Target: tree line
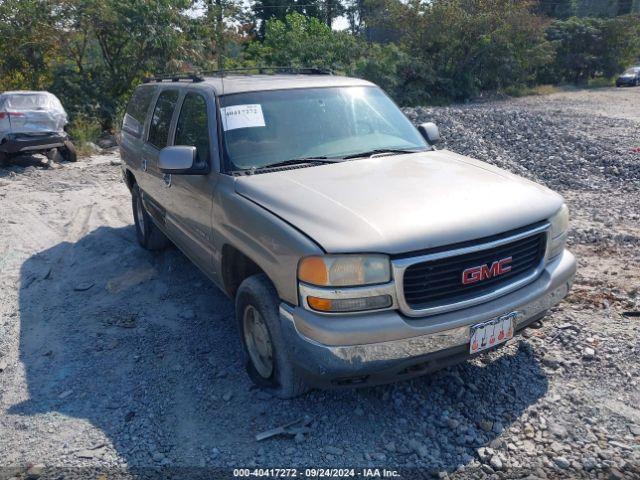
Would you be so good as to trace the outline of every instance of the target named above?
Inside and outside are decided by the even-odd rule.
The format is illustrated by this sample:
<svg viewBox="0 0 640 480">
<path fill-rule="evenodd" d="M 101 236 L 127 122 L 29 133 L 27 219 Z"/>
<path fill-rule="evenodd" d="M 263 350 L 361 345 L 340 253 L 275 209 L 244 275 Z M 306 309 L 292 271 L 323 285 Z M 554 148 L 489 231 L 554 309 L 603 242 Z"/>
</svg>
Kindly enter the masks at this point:
<svg viewBox="0 0 640 480">
<path fill-rule="evenodd" d="M 256 0 L 250 5 L 241 0 L 3 0 L 0 4 L 0 90 L 21 89 L 45 89 L 57 94 L 72 117 L 98 121 L 103 129 L 114 127 L 132 89 L 145 77 L 160 72 L 168 73 L 264 66 L 320 67 L 368 79 L 384 87 L 401 105 L 432 104 L 463 100 L 491 91 L 512 91 L 541 84 L 583 83 L 599 77 L 610 78 L 640 57 L 640 0 Z M 338 20 L 348 27 L 339 31 L 334 28 Z"/>
</svg>

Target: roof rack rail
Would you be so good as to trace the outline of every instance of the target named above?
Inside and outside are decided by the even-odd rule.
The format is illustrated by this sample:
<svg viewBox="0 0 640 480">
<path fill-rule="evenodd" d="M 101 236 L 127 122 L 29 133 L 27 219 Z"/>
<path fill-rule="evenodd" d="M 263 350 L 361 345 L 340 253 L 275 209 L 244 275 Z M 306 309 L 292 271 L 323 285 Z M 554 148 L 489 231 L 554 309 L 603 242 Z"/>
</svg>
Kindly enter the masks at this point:
<svg viewBox="0 0 640 480">
<path fill-rule="evenodd" d="M 175 74 L 157 74 L 151 77 L 144 78 L 142 83 L 159 82 L 169 80 L 173 82 L 178 82 L 182 80 L 190 80 L 195 83 L 204 81 L 204 79 L 200 73 L 177 73 Z"/>
<path fill-rule="evenodd" d="M 255 67 L 248 67 L 240 68 L 224 69 L 209 71 L 204 71 L 200 73 L 203 75 L 212 75 L 223 76 L 227 74 L 240 73 L 245 73 L 249 74 L 252 72 L 258 72 L 259 74 L 272 73 L 306 74 L 323 75 L 332 75 L 335 73 L 330 69 L 326 69 L 314 67 L 302 67 L 280 66 L 269 67 L 261 66 L 257 66 Z"/>
</svg>

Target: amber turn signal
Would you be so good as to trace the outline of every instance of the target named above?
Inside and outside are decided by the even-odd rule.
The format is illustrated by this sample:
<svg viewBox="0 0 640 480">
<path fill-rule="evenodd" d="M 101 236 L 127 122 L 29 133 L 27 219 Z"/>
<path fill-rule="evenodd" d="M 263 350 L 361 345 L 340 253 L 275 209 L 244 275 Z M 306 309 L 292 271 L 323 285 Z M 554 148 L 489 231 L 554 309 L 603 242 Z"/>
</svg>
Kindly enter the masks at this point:
<svg viewBox="0 0 640 480">
<path fill-rule="evenodd" d="M 322 312 L 329 312 L 338 313 L 353 312 L 382 309 L 391 307 L 392 303 L 392 298 L 388 295 L 378 295 L 378 296 L 355 298 L 325 299 L 311 296 L 307 297 L 307 304 L 314 310 Z"/>
<path fill-rule="evenodd" d="M 306 298 L 310 307 L 315 310 L 320 311 L 328 312 L 332 311 L 332 300 L 328 299 L 320 298 L 310 296 Z"/>
<path fill-rule="evenodd" d="M 323 286 L 328 284 L 329 279 L 328 276 L 328 270 L 323 258 L 316 256 L 305 257 L 300 263 L 298 270 L 298 277 L 300 280 L 310 284 Z"/>
</svg>

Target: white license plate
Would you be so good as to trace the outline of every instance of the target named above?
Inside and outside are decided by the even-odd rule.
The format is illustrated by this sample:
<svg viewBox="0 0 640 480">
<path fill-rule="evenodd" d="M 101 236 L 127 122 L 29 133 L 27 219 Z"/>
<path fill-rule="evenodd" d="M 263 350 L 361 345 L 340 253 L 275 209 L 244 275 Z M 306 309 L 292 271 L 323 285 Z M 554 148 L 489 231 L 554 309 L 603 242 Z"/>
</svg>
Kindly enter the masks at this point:
<svg viewBox="0 0 640 480">
<path fill-rule="evenodd" d="M 513 337 L 515 322 L 518 315 L 516 311 L 510 313 L 480 324 L 473 325 L 471 328 L 470 353 L 476 353 L 507 341 Z"/>
</svg>

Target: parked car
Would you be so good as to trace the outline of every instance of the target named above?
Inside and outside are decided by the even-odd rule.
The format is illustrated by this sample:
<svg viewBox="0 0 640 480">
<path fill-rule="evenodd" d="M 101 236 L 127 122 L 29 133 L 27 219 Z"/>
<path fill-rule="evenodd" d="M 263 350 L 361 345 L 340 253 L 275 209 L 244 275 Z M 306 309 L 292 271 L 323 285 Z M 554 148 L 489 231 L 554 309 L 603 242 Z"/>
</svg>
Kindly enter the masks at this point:
<svg viewBox="0 0 640 480">
<path fill-rule="evenodd" d="M 636 86 L 640 85 L 640 66 L 636 66 L 627 69 L 622 75 L 617 78 L 616 82 L 616 86 L 620 87 L 624 85 L 631 86 Z"/>
<path fill-rule="evenodd" d="M 124 180 L 131 192 L 137 239 L 144 248 L 157 251 L 172 242 L 235 302 L 235 312 L 250 378 L 282 397 L 296 396 L 309 388 L 375 384 L 408 378 L 438 369 L 504 343 L 541 318 L 569 292 L 576 269 L 575 257 L 565 249 L 569 212 L 560 194 L 481 161 L 434 147 L 440 136 L 433 122 L 414 127 L 383 90 L 365 80 L 322 74 L 284 74 L 244 75 L 227 73 L 218 76 L 157 79 L 136 88 L 123 117 L 121 147 Z"/>
<path fill-rule="evenodd" d="M 11 91 L 0 94 L 0 164 L 14 155 L 24 153 L 47 153 L 53 149 L 57 148 L 65 160 L 75 162 L 77 158 L 75 147 L 64 130 L 67 121 L 67 115 L 62 105 L 57 97 L 49 92 L 41 91 Z"/>
</svg>

